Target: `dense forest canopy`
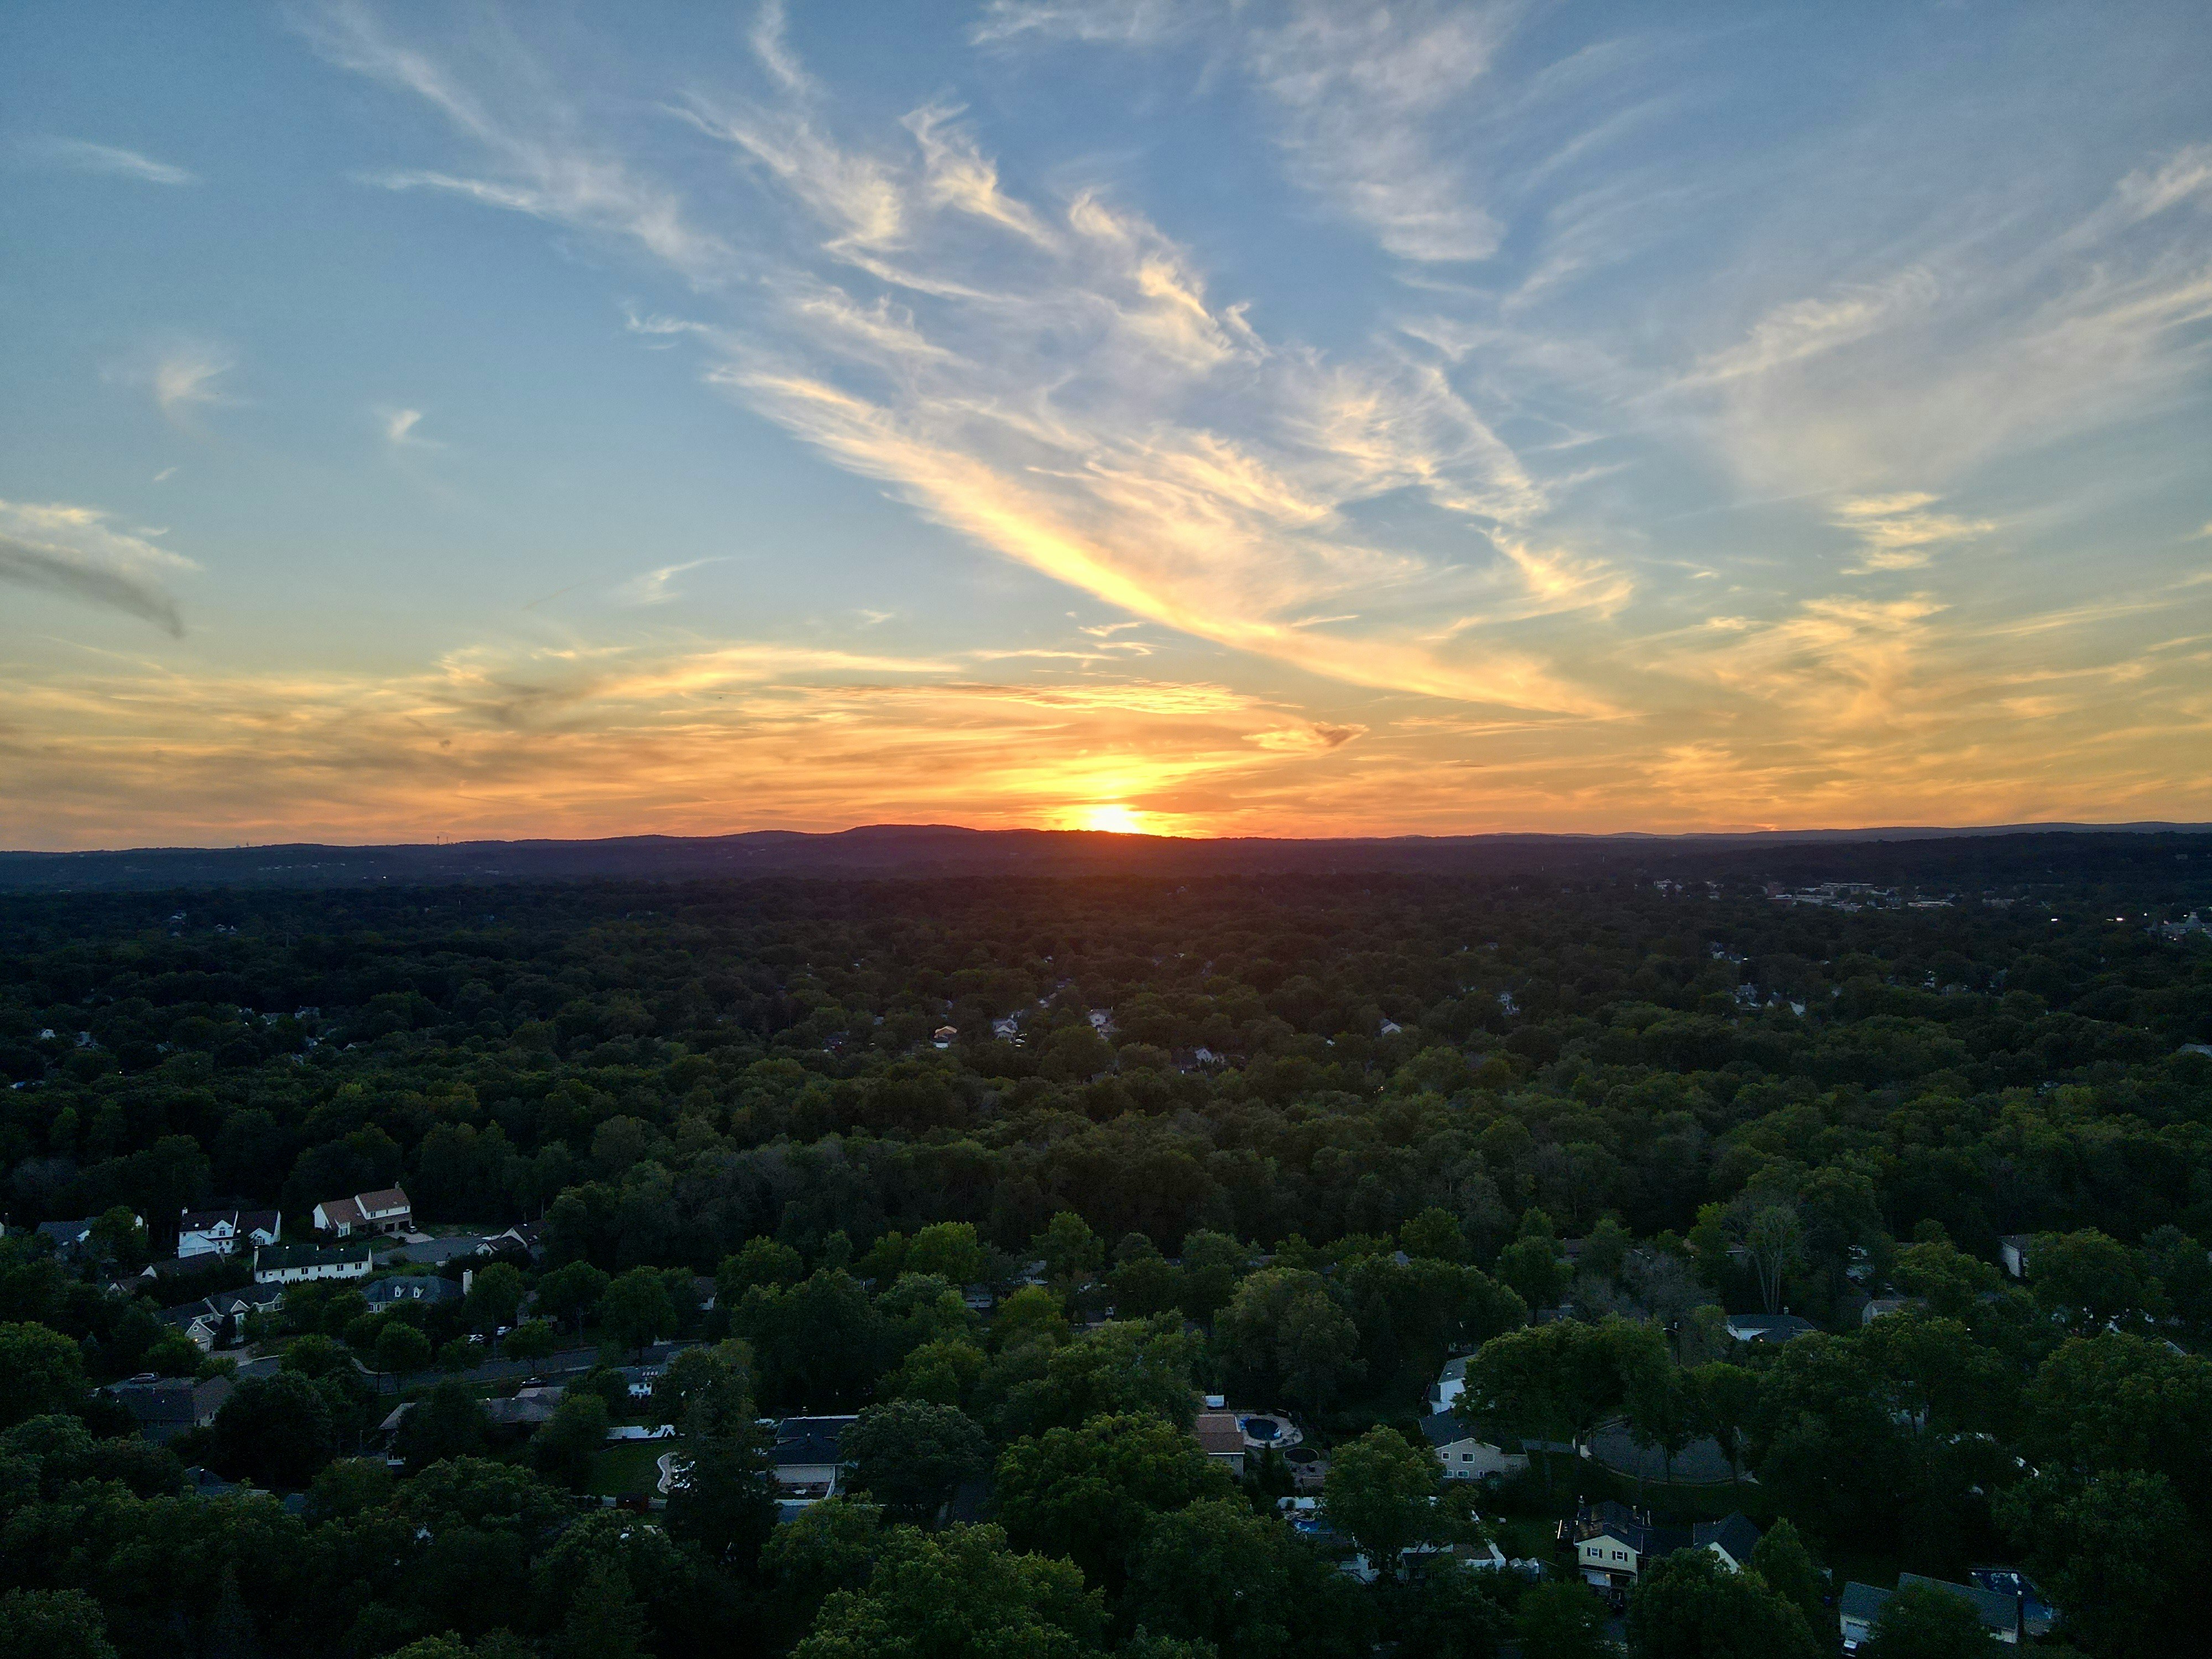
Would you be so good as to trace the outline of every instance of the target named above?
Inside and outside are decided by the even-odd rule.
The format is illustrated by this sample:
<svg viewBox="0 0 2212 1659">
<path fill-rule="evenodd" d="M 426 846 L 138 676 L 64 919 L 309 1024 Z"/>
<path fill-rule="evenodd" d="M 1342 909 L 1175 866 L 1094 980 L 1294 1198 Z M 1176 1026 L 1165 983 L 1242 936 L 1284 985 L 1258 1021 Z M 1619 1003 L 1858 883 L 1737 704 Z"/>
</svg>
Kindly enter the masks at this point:
<svg viewBox="0 0 2212 1659">
<path fill-rule="evenodd" d="M 1386 1495 L 1434 1484 L 1416 1422 L 1443 1358 L 1471 1352 L 1468 1416 L 1494 1437 L 1585 1437 L 1607 1421 L 1668 1455 L 1710 1442 L 1759 1477 L 1730 1498 L 1829 1556 L 1959 1577 L 1974 1560 L 2023 1559 L 2067 1610 L 2064 1640 L 2112 1654 L 2196 1604 L 2212 1499 L 2200 1447 L 2147 1442 L 2112 1402 L 2155 1400 L 2166 1421 L 2212 1428 L 2203 1343 L 2212 1331 L 2212 836 L 2173 835 L 1590 853 L 1475 873 L 1116 874 L 34 895 L 0 899 L 0 1157 L 9 1231 L 0 1310 L 16 1366 L 58 1381 L 10 1385 L 5 1620 L 75 1620 L 130 1651 L 214 1651 L 250 1626 L 268 1651 L 874 1651 L 943 1574 L 971 1575 L 1049 1650 L 1261 1654 L 1279 1642 L 1188 1581 L 1209 1551 L 1271 1581 L 1317 1651 L 1361 1651 L 1382 1617 L 1407 1651 L 1486 1652 L 1517 1615 L 1534 1655 L 1581 1616 L 1574 1605 L 1407 1569 L 1358 1592 L 1274 1519 L 1273 1498 L 1180 1450 L 1198 1391 L 1295 1410 L 1333 1457 L 1329 1510 L 1346 1540 L 1392 1540 L 1411 1524 Z M 167 1496 L 174 1468 L 112 1452 L 112 1412 L 70 1392 L 178 1357 L 155 1288 L 100 1285 L 174 1249 L 179 1213 L 216 1204 L 282 1209 L 289 1237 L 319 1200 L 398 1184 L 432 1227 L 540 1226 L 507 1291 L 401 1316 L 313 1286 L 254 1334 L 284 1363 L 181 1449 L 270 1487 L 315 1484 L 304 1516 Z M 678 1335 L 706 1344 L 684 1401 L 699 1468 L 728 1474 L 721 1519 L 701 1519 L 713 1481 L 622 1540 L 569 1499 L 622 1395 L 504 1450 L 457 1379 L 422 1393 L 399 1474 L 346 1458 L 383 1415 L 360 1378 L 410 1371 L 523 1312 L 532 1327 L 620 1347 Z M 769 1533 L 755 1412 L 861 1411 L 863 1490 Z M 200 1553 L 220 1589 L 167 1621 L 103 1574 L 165 1528 Z M 428 1513 L 562 1595 L 471 1602 Z M 1782 1584 L 1781 1566 L 1723 1588 L 1654 1577 L 1627 1632 L 1656 1654 L 1662 1607 Z M 116 1212 L 96 1267 L 50 1261 L 27 1227 Z M 1826 1333 L 1749 1349 L 1721 1330 L 1722 1316 L 1790 1311 Z M 1579 1494 L 1545 1464 L 1492 1507 L 1540 1521 Z M 423 1582 L 379 1578 L 347 1552 L 398 1528 Z M 249 1444 L 246 1411 L 319 1425 L 289 1462 Z M 1832 1645 L 1834 1614 L 1775 1590 L 1769 1614 Z M 2025 1286 L 1996 1265 L 2010 1236 L 2034 1237 Z M 1012 1293 L 986 1322 L 957 1293 L 975 1280 Z M 935 1524 L 970 1484 L 977 1526 Z M 1140 1496 L 1070 1518 L 1104 1484 Z"/>
</svg>

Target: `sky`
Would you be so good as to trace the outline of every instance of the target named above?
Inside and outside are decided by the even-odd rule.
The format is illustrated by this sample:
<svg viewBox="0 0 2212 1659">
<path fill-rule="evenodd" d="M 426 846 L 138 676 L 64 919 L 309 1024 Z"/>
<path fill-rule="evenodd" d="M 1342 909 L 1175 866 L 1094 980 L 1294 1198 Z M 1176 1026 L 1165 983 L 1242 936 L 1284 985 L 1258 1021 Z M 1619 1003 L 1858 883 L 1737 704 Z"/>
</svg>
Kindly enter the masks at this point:
<svg viewBox="0 0 2212 1659">
<path fill-rule="evenodd" d="M 2212 819 L 2212 41 L 2198 3 L 1802 7 L 965 0 L 963 3 L 79 5 L 20 0 L 0 24 L 0 846 L 36 848 L 713 833 L 899 821 L 1301 836 Z"/>
</svg>

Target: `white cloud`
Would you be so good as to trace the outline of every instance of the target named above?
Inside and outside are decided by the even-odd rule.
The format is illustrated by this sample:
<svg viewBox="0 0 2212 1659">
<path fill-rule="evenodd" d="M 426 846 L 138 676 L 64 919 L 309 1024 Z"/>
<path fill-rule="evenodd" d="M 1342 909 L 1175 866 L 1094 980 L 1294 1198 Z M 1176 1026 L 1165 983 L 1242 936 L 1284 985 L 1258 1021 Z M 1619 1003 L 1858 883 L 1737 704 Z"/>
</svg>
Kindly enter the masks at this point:
<svg viewBox="0 0 2212 1659">
<path fill-rule="evenodd" d="M 117 176 L 162 185 L 180 186 L 197 185 L 200 180 L 192 173 L 126 149 L 65 137 L 44 137 L 20 140 L 15 149 L 20 158 L 30 164 L 77 173 Z"/>
<path fill-rule="evenodd" d="M 161 412 L 173 422 L 185 425 L 196 410 L 227 405 L 234 401 L 222 388 L 221 381 L 235 369 L 235 358 L 228 348 L 211 342 L 188 339 L 175 342 L 159 351 L 147 370 L 123 374 L 120 378 L 138 380 L 146 386 Z"/>
<path fill-rule="evenodd" d="M 381 425 L 386 442 L 396 449 L 438 449 L 445 447 L 436 441 L 421 435 L 417 429 L 424 416 L 424 411 L 410 408 L 380 408 L 375 411 Z"/>
<path fill-rule="evenodd" d="M 60 594 L 82 603 L 119 611 L 152 623 L 175 637 L 185 630 L 176 602 L 163 584 L 164 576 L 199 568 L 191 561 L 156 546 L 142 537 L 113 529 L 100 509 L 55 503 L 0 502 L 0 581 Z"/>
<path fill-rule="evenodd" d="M 659 568 L 630 579 L 614 590 L 617 602 L 630 606 L 650 606 L 669 603 L 684 596 L 672 586 L 674 577 L 703 566 L 726 561 L 727 556 L 715 556 Z"/>
</svg>

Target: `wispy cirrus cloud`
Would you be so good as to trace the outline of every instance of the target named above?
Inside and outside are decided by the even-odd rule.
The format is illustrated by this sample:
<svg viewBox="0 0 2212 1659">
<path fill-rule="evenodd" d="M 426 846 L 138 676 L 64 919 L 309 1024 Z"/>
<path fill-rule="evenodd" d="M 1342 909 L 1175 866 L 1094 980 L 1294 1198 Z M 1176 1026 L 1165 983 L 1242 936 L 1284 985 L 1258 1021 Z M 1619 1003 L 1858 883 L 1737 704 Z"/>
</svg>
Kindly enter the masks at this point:
<svg viewBox="0 0 2212 1659">
<path fill-rule="evenodd" d="M 19 162 L 66 172 L 118 177 L 167 186 L 184 186 L 199 184 L 199 177 L 187 170 L 149 157 L 131 149 L 64 137 L 33 137 L 19 140 L 14 147 Z"/>
<path fill-rule="evenodd" d="M 1438 367 L 1386 347 L 1342 359 L 1260 336 L 1239 305 L 1218 299 L 1188 251 L 1104 189 L 1075 185 L 1054 200 L 1017 197 L 954 105 L 927 104 L 892 127 L 848 137 L 822 88 L 797 60 L 773 6 L 760 12 L 751 39 L 769 90 L 753 97 L 690 92 L 674 107 L 686 125 L 716 143 L 813 233 L 808 240 L 751 246 L 739 232 L 689 228 L 685 246 L 740 246 L 768 302 L 709 319 L 635 319 L 658 337 L 692 337 L 708 353 L 708 381 L 971 539 L 1154 622 L 1356 683 L 1589 712 L 1601 702 L 1526 647 L 1470 633 L 1439 645 L 1426 623 L 1439 603 L 1480 604 L 1503 618 L 1589 604 L 1588 584 L 1555 580 L 1569 561 L 1531 558 L 1516 530 L 1545 510 L 1546 489 Z M 556 203 L 541 181 L 591 167 L 641 177 L 419 51 L 356 21 L 346 24 L 335 60 L 428 100 L 499 166 L 475 193 L 485 203 L 635 235 L 586 204 Z M 1457 557 L 1419 556 L 1374 544 L 1349 515 L 1358 501 L 1406 491 L 1463 526 Z M 1325 637 L 1292 626 L 1295 618 L 1358 590 L 1362 628 Z"/>
<path fill-rule="evenodd" d="M 86 605 L 117 611 L 151 623 L 175 638 L 185 631 L 177 604 L 165 585 L 166 577 L 199 568 L 191 560 L 159 547 L 143 537 L 112 528 L 105 512 L 80 506 L 0 501 L 0 581 L 57 594 Z"/>
<path fill-rule="evenodd" d="M 648 606 L 666 604 L 683 597 L 673 585 L 675 578 L 685 573 L 711 564 L 726 562 L 727 556 L 715 556 L 661 567 L 641 574 L 619 585 L 614 592 L 617 603 L 632 606 Z"/>
</svg>

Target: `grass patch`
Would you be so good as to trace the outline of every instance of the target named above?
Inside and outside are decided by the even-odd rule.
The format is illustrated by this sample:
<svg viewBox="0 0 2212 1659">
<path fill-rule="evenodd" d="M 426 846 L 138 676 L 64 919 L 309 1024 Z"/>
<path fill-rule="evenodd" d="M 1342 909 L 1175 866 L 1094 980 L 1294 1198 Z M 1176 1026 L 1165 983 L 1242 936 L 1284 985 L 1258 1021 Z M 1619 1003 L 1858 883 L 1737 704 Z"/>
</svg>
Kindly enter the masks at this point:
<svg viewBox="0 0 2212 1659">
<path fill-rule="evenodd" d="M 683 1443 L 678 1439 L 618 1443 L 606 1447 L 593 1454 L 586 1491 L 595 1496 L 658 1497 L 659 1459 L 663 1454 L 681 1449 Z"/>
</svg>

